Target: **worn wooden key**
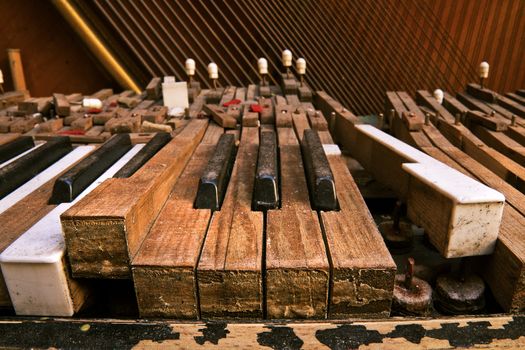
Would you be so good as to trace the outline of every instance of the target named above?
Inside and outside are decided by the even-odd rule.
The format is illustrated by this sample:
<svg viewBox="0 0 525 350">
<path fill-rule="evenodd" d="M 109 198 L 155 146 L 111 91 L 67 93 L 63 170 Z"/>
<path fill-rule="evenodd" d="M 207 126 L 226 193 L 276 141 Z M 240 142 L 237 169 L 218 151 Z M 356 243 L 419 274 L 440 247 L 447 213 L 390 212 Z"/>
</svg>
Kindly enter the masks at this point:
<svg viewBox="0 0 525 350">
<path fill-rule="evenodd" d="M 312 205 L 316 210 L 337 210 L 337 198 L 335 188 L 334 178 L 320 140 L 317 131 L 310 129 L 304 130 L 304 136 L 301 144 L 302 154 L 304 160 Z"/>
<path fill-rule="evenodd" d="M 231 173 L 236 153 L 235 138 L 234 134 L 223 134 L 220 138 L 214 153 L 200 179 L 195 204 L 196 209 L 206 209 L 219 210 L 224 196 Z"/>
</svg>

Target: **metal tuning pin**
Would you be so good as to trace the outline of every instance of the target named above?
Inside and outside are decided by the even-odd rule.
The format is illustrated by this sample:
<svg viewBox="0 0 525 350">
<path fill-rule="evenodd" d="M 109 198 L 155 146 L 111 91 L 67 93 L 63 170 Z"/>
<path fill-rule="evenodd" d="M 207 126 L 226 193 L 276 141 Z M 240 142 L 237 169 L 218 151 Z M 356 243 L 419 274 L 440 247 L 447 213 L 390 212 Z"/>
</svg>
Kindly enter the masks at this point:
<svg viewBox="0 0 525 350">
<path fill-rule="evenodd" d="M 480 83 L 482 90 L 484 87 L 484 80 L 488 78 L 489 70 L 489 65 L 486 61 L 482 61 L 479 67 L 479 71 Z"/>
<path fill-rule="evenodd" d="M 282 59 L 283 65 L 286 69 L 288 79 L 289 78 L 291 77 L 290 67 L 292 66 L 292 54 L 290 50 L 286 49 L 282 52 Z"/>
<path fill-rule="evenodd" d="M 298 58 L 296 62 L 296 67 L 297 71 L 300 76 L 300 83 L 302 87 L 304 83 L 304 76 L 306 73 L 306 62 L 304 58 Z"/>
<path fill-rule="evenodd" d="M 196 65 L 195 61 L 193 59 L 189 58 L 185 61 L 185 69 L 187 74 L 189 78 L 189 84 L 191 84 L 193 80 L 193 76 L 195 75 Z"/>
<path fill-rule="evenodd" d="M 440 89 L 435 89 L 433 93 L 434 98 L 436 99 L 439 104 L 442 104 L 443 102 L 444 96 L 444 92 Z"/>
<path fill-rule="evenodd" d="M 218 65 L 212 62 L 208 64 L 208 70 L 209 78 L 211 79 L 213 88 L 215 91 L 217 88 L 217 79 L 219 78 L 218 69 Z"/>
<path fill-rule="evenodd" d="M 264 58 L 259 58 L 258 63 L 258 67 L 259 73 L 261 77 L 261 82 L 262 86 L 265 86 L 266 84 L 266 76 L 268 73 L 268 63 L 266 59 Z"/>
</svg>

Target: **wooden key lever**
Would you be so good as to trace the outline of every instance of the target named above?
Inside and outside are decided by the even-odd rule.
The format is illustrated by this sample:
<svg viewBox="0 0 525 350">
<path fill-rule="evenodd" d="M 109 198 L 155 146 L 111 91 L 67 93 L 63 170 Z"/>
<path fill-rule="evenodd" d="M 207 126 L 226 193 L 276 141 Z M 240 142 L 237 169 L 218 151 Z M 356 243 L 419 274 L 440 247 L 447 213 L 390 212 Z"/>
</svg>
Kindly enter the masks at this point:
<svg viewBox="0 0 525 350">
<path fill-rule="evenodd" d="M 219 210 L 224 196 L 234 163 L 236 153 L 235 138 L 234 134 L 222 134 L 218 142 L 215 151 L 204 171 L 200 179 L 195 204 L 195 208 L 200 209 L 206 209 Z"/>
<path fill-rule="evenodd" d="M 1 168 L 0 171 L 0 199 L 4 197 L 62 157 L 73 149 L 68 137 L 56 137 L 29 153 Z"/>
<path fill-rule="evenodd" d="M 57 179 L 54 185 L 53 192 L 49 202 L 51 204 L 58 204 L 72 201 L 97 178 L 108 169 L 108 168 L 131 148 L 131 143 L 129 134 L 118 134 L 110 139 L 95 151 Z"/>
<path fill-rule="evenodd" d="M 317 210 L 337 210 L 338 208 L 334 177 L 331 170 L 318 133 L 312 129 L 307 129 L 304 133 L 303 139 L 301 143 L 301 147 L 303 159 L 305 166 L 306 176 L 309 186 L 310 198 L 313 208 Z"/>
<path fill-rule="evenodd" d="M 280 199 L 278 174 L 277 155 L 277 143 L 276 136 L 274 131 L 265 131 L 261 133 L 254 189 L 253 201 L 252 205 L 254 210 L 266 210 L 278 208 Z"/>
</svg>

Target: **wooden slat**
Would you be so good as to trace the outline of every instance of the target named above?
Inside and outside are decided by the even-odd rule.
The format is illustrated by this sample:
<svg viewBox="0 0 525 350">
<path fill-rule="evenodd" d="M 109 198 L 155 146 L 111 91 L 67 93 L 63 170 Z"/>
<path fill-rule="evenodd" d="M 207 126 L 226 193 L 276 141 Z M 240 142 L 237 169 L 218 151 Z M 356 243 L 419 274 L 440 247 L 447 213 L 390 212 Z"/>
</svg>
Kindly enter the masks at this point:
<svg viewBox="0 0 525 350">
<path fill-rule="evenodd" d="M 300 145 L 294 132 L 291 128 L 278 128 L 278 137 L 280 156 L 281 189 L 282 199 L 280 209 L 269 211 L 267 215 L 266 244 L 266 293 L 267 315 L 271 318 L 326 318 L 329 278 L 329 265 L 318 217 L 316 212 L 312 210 L 310 206 L 306 181 L 302 164 Z"/>
<path fill-rule="evenodd" d="M 78 276 L 127 278 L 130 276 L 129 261 L 136 253 L 150 226 L 165 202 L 174 184 L 197 145 L 203 137 L 209 120 L 193 120 L 169 143 L 133 175 L 126 179 L 110 179 L 106 181 L 86 197 L 62 215 L 62 223 L 68 249 L 73 275 Z M 100 254 L 102 248 L 104 254 Z"/>
<path fill-rule="evenodd" d="M 262 212 L 251 211 L 251 202 L 257 158 L 258 144 L 258 128 L 244 127 L 236 161 L 221 210 L 214 212 L 208 231 L 197 270 L 200 305 L 202 317 L 263 317 L 262 272 L 263 218 Z"/>
<path fill-rule="evenodd" d="M 489 130 L 481 126 L 475 126 L 472 130 L 475 134 L 489 146 L 499 151 L 521 165 L 525 167 L 525 147 L 521 145 L 515 141 L 505 134 L 500 132 Z"/>
<path fill-rule="evenodd" d="M 329 317 L 335 318 L 388 316 L 390 311 L 396 267 L 389 253 L 342 156 L 327 156 L 335 178 L 337 194 L 339 201 L 340 211 L 321 212 L 321 218 L 332 266 L 331 295 L 329 310 Z"/>
<path fill-rule="evenodd" d="M 223 131 L 218 125 L 210 124 L 202 141 L 197 148 L 175 185 L 174 189 L 137 254 L 132 262 L 133 277 L 139 310 L 141 317 L 165 317 L 188 318 L 196 319 L 199 315 L 198 295 L 196 269 L 211 214 L 210 210 L 194 209 L 194 202 L 200 177 L 213 153 L 217 142 Z"/>
</svg>

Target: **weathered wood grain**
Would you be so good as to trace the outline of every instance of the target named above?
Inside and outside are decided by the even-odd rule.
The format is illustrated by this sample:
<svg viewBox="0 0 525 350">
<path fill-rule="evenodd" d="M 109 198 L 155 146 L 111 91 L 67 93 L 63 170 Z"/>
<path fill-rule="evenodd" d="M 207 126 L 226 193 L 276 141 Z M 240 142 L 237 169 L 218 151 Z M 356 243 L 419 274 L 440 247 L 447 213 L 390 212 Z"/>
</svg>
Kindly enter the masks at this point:
<svg viewBox="0 0 525 350">
<path fill-rule="evenodd" d="M 301 155 L 300 145 L 294 132 L 291 128 L 278 128 L 278 138 L 280 155 L 281 187 L 282 200 L 280 209 L 267 211 L 266 244 L 266 294 L 267 316 L 271 318 L 325 318 L 327 311 L 329 272 L 329 264 L 317 213 L 311 209 Z"/>
<path fill-rule="evenodd" d="M 61 217 L 73 275 L 77 276 L 101 278 L 130 278 L 129 261 L 136 253 L 155 218 L 164 204 L 173 186 L 191 155 L 203 136 L 208 124 L 208 120 L 193 120 L 170 142 L 133 175 L 126 179 L 109 179 L 66 212 Z"/>
<path fill-rule="evenodd" d="M 194 209 L 194 202 L 200 177 L 214 151 L 216 143 L 223 131 L 218 125 L 210 124 L 202 141 L 197 148 L 174 187 L 173 191 L 133 260 L 132 265 L 133 277 L 139 310 L 141 317 L 170 317 L 195 319 L 199 317 L 198 295 L 196 269 L 211 214 L 210 210 Z"/>
<path fill-rule="evenodd" d="M 328 157 L 335 179 L 340 211 L 321 212 L 321 218 L 332 266 L 331 289 L 331 296 L 329 310 L 329 317 L 336 318 L 357 317 L 383 317 L 389 315 L 392 297 L 396 267 L 389 253 L 365 203 L 342 157 L 334 155 Z"/>
<path fill-rule="evenodd" d="M 236 161 L 221 210 L 213 213 L 197 270 L 200 305 L 202 317 L 243 317 L 260 318 L 263 314 L 262 274 L 263 216 L 262 212 L 251 211 L 251 204 L 258 149 L 258 128 L 244 127 Z"/>
</svg>

